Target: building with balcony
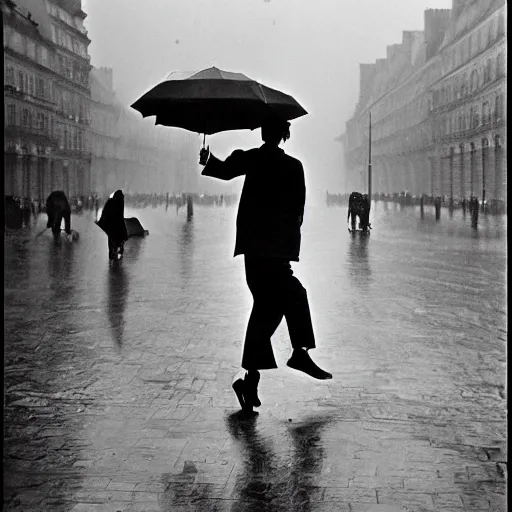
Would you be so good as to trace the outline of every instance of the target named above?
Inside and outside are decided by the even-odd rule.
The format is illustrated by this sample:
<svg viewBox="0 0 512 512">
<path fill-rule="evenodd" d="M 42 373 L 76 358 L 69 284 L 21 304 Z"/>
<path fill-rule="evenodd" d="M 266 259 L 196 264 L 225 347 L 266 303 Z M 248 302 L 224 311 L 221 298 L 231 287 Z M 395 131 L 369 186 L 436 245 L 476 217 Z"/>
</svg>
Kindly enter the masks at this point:
<svg viewBox="0 0 512 512">
<path fill-rule="evenodd" d="M 346 191 L 367 189 L 368 141 L 370 111 L 372 122 L 372 192 L 389 194 L 404 191 L 417 195 L 424 194 L 445 196 L 460 199 L 474 195 L 491 199 L 505 198 L 506 182 L 505 128 L 506 78 L 504 51 L 504 0 L 453 0 L 452 10 L 426 10 L 424 31 L 404 32 L 401 44 L 388 46 L 386 58 L 371 64 L 360 64 L 360 94 L 355 113 L 346 124 L 346 131 L 340 139 L 344 145 L 346 176 Z"/>
<path fill-rule="evenodd" d="M 87 194 L 90 159 L 88 136 L 90 94 L 88 80 L 90 66 L 87 51 L 89 40 L 83 28 L 84 13 L 80 1 L 4 0 L 1 5 L 3 17 L 4 45 L 4 194 L 30 198 L 43 201 L 52 190 L 63 189 L 70 198 Z"/>
</svg>

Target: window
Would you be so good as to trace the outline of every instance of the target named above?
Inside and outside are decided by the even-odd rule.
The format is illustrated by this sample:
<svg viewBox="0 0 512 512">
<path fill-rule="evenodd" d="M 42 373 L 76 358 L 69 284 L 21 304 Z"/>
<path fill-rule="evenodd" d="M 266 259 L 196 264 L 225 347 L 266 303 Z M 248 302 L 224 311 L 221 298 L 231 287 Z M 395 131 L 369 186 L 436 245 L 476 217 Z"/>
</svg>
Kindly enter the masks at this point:
<svg viewBox="0 0 512 512">
<path fill-rule="evenodd" d="M 477 90 L 479 85 L 479 80 L 478 73 L 476 70 L 472 70 L 474 71 L 471 74 L 471 92 L 473 92 Z"/>
<path fill-rule="evenodd" d="M 37 116 L 37 130 L 42 131 L 44 130 L 44 117 L 42 113 L 38 113 Z"/>
<path fill-rule="evenodd" d="M 15 74 L 14 69 L 13 67 L 8 65 L 5 70 L 5 83 L 8 85 L 15 86 Z"/>
<path fill-rule="evenodd" d="M 28 87 L 27 80 L 27 76 L 24 72 L 20 71 L 18 73 L 18 83 L 17 85 L 21 91 L 27 91 Z"/>
<path fill-rule="evenodd" d="M 48 67 L 49 67 L 49 63 L 48 50 L 46 47 L 40 47 L 40 62 L 43 66 Z"/>
<path fill-rule="evenodd" d="M 52 23 L 51 28 L 51 36 L 52 42 L 57 43 L 57 28 Z"/>
<path fill-rule="evenodd" d="M 11 37 L 12 32 L 11 28 L 7 26 L 4 23 L 3 32 L 3 37 L 4 47 L 5 47 L 9 46 L 9 42 Z"/>
<path fill-rule="evenodd" d="M 485 83 L 489 82 L 492 78 L 492 64 L 491 59 L 488 59 L 485 66 L 484 71 L 484 81 Z"/>
<path fill-rule="evenodd" d="M 80 79 L 80 67 L 78 63 L 74 61 L 73 66 L 73 76 L 75 80 L 79 81 Z"/>
<path fill-rule="evenodd" d="M 504 14 L 502 13 L 500 13 L 498 21 L 498 37 L 499 37 L 505 34 L 505 29 Z"/>
<path fill-rule="evenodd" d="M 28 94 L 34 96 L 35 94 L 35 79 L 33 74 L 31 72 L 28 76 Z"/>
<path fill-rule="evenodd" d="M 35 60 L 36 58 L 36 50 L 35 43 L 32 41 L 27 39 L 27 55 L 30 59 Z"/>
<path fill-rule="evenodd" d="M 11 41 L 11 47 L 16 51 L 20 53 L 23 53 L 23 42 L 21 34 L 15 31 L 12 32 Z"/>
<path fill-rule="evenodd" d="M 44 98 L 45 96 L 45 86 L 44 79 L 43 79 L 39 77 L 36 80 L 36 95 L 39 97 Z"/>
<path fill-rule="evenodd" d="M 64 127 L 64 148 L 69 151 L 71 143 L 70 138 L 68 131 L 68 128 L 65 124 Z"/>
<path fill-rule="evenodd" d="M 503 96 L 504 95 L 500 94 L 496 96 L 495 103 L 495 114 L 496 122 L 500 121 L 503 114 Z"/>
<path fill-rule="evenodd" d="M 31 124 L 30 122 L 29 124 L 29 110 L 27 109 L 23 109 L 22 112 L 22 124 L 23 128 L 29 128 Z"/>
<path fill-rule="evenodd" d="M 484 124 L 484 125 L 490 122 L 490 105 L 488 101 L 487 101 L 483 103 L 482 108 L 482 124 Z"/>
<path fill-rule="evenodd" d="M 8 119 L 8 125 L 12 126 L 16 125 L 16 106 L 13 104 L 9 104 L 7 109 Z"/>
<path fill-rule="evenodd" d="M 497 76 L 500 76 L 504 74 L 504 56 L 503 52 L 500 52 L 497 57 L 496 64 L 496 72 Z"/>
</svg>

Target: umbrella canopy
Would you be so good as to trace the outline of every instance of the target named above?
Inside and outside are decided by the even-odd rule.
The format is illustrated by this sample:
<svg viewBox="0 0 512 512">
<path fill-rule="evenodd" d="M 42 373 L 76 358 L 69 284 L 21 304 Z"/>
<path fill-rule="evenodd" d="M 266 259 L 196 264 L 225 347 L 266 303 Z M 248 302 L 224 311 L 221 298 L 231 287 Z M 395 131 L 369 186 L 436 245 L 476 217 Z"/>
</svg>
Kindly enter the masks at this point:
<svg viewBox="0 0 512 512">
<path fill-rule="evenodd" d="M 240 73 L 232 73 L 212 67 L 195 73 L 177 72 L 171 73 L 161 82 L 130 106 L 146 117 L 156 116 L 156 124 L 183 128 L 197 133 L 212 134 L 229 130 L 259 128 L 269 115 L 276 114 L 287 121 L 308 114 L 293 97 L 263 85 Z"/>
</svg>

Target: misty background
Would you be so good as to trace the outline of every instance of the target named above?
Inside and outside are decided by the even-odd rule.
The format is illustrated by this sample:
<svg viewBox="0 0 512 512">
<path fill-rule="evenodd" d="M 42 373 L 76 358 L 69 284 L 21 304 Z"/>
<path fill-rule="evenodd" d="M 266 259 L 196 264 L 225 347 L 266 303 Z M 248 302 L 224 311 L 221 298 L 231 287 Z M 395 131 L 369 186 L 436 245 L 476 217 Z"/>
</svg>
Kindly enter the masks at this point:
<svg viewBox="0 0 512 512">
<path fill-rule="evenodd" d="M 343 192 L 343 157 L 341 143 L 334 140 L 344 131 L 345 123 L 353 114 L 359 93 L 359 63 L 369 63 L 386 56 L 386 46 L 401 42 L 403 30 L 424 30 L 424 10 L 428 8 L 451 8 L 451 0 L 342 0 L 320 0 L 301 3 L 291 0 L 150 0 L 142 3 L 132 0 L 83 0 L 83 9 L 88 15 L 85 22 L 91 41 L 89 51 L 93 66 L 113 67 L 115 94 L 128 106 L 164 78 L 172 70 L 198 70 L 214 66 L 225 70 L 242 73 L 269 86 L 291 94 L 310 114 L 292 122 L 291 139 L 282 146 L 290 154 L 300 159 L 304 164 L 308 189 L 308 202 L 313 203 L 324 200 L 325 191 Z M 207 143 L 214 155 L 224 158 L 237 148 L 244 149 L 261 145 L 260 132 L 243 130 L 207 136 Z M 202 145 L 202 136 L 197 135 L 197 153 Z M 241 186 L 242 180 L 236 180 L 235 191 Z"/>
</svg>

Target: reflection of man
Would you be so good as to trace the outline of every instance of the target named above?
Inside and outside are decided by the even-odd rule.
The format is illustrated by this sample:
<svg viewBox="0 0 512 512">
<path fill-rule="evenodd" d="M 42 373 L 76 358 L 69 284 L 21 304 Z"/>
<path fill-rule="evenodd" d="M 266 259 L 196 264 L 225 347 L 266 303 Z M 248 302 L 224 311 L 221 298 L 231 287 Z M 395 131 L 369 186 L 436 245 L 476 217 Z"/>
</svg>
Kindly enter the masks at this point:
<svg viewBox="0 0 512 512">
<path fill-rule="evenodd" d="M 303 168 L 300 161 L 287 155 L 279 147 L 280 141 L 286 141 L 290 135 L 288 122 L 273 118 L 262 126 L 261 133 L 264 145 L 247 151 L 236 150 L 224 161 L 219 160 L 206 149 L 201 149 L 200 162 L 205 166 L 202 175 L 228 180 L 245 174 L 245 180 L 238 209 L 235 255 L 244 254 L 245 258 L 246 281 L 253 296 L 254 302 L 247 329 L 241 367 L 248 371 L 244 379 L 238 379 L 233 385 L 242 408 L 250 410 L 261 405 L 256 392 L 260 376 L 258 370 L 277 368 L 270 339 L 284 316 L 287 323 L 293 351 L 287 365 L 318 379 L 331 379 L 332 375 L 318 367 L 308 354 L 308 350 L 316 347 L 306 290 L 292 272 L 290 261 L 298 261 L 301 236 L 300 232 L 305 204 L 305 185 Z M 280 199 L 266 204 L 265 208 L 261 208 L 261 197 L 265 196 L 270 187 Z"/>
<path fill-rule="evenodd" d="M 48 197 L 46 201 L 46 210 L 48 218 L 47 227 L 52 229 L 54 236 L 60 235 L 62 219 L 64 219 L 65 225 L 65 231 L 68 235 L 71 234 L 71 223 L 70 225 L 71 209 L 67 197 L 63 191 L 53 191 Z"/>
</svg>

